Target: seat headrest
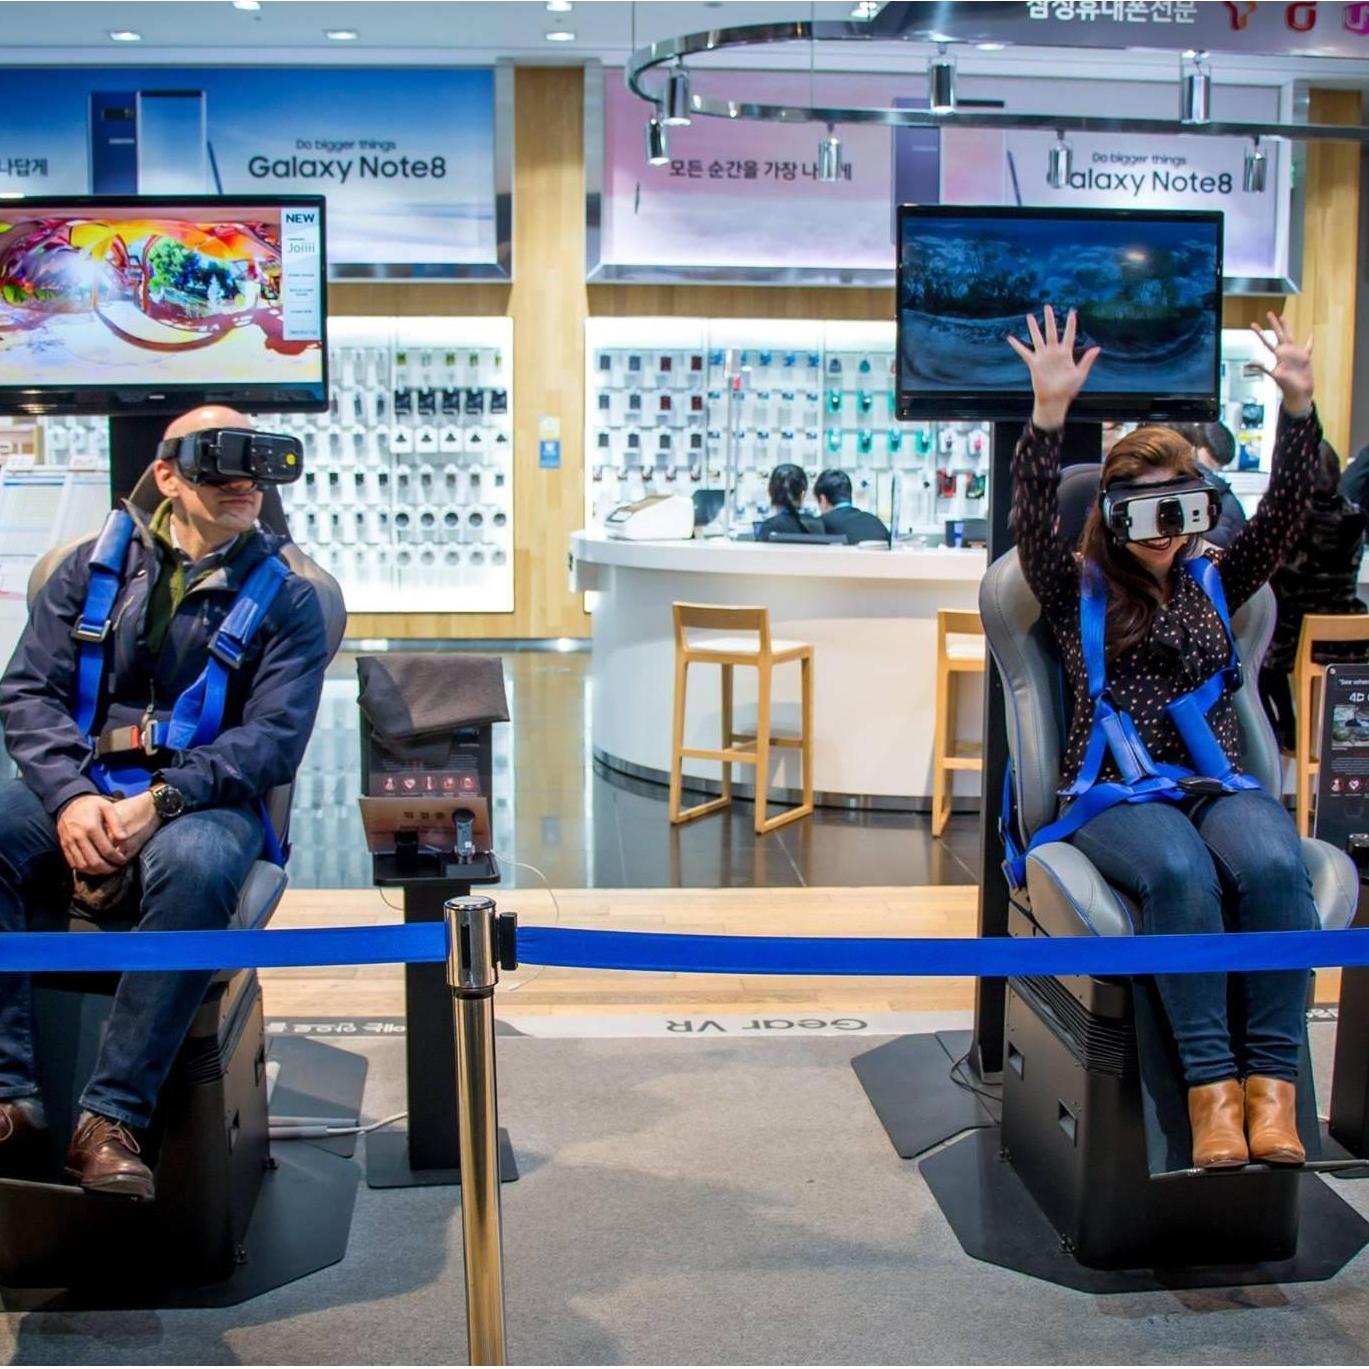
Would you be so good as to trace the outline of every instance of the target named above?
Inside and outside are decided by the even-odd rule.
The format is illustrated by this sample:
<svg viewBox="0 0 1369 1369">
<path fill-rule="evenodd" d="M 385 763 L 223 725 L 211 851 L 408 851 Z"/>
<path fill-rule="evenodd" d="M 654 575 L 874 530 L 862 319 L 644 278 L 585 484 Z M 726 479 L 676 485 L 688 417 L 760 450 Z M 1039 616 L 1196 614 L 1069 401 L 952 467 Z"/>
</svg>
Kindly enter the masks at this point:
<svg viewBox="0 0 1369 1369">
<path fill-rule="evenodd" d="M 1102 466 L 1099 462 L 1068 466 L 1062 473 L 1058 492 L 1059 524 L 1061 533 L 1073 547 L 1082 535 L 1088 514 L 1097 502 L 1101 479 Z"/>
</svg>

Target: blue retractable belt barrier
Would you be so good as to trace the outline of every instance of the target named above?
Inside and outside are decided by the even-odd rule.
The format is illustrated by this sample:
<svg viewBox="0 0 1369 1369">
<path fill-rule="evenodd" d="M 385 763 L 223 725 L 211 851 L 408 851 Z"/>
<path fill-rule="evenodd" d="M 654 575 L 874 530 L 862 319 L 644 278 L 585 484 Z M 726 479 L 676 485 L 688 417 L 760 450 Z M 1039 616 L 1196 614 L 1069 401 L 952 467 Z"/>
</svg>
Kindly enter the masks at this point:
<svg viewBox="0 0 1369 1369">
<path fill-rule="evenodd" d="M 899 976 L 1115 975 L 1311 968 L 1369 964 L 1369 930 L 1217 934 L 1104 938 L 804 938 L 686 935 L 522 926 L 516 936 L 521 964 L 639 971 L 748 974 Z M 438 962 L 447 959 L 446 925 L 437 922 L 379 927 L 191 932 L 15 933 L 0 936 L 0 971 L 161 971 Z"/>
</svg>

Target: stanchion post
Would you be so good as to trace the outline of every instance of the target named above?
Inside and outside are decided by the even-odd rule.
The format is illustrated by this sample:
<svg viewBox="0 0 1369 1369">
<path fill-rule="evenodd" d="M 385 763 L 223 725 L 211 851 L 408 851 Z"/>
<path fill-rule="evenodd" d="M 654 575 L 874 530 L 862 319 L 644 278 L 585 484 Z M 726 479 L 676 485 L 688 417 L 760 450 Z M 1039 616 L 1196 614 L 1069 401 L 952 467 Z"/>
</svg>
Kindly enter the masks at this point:
<svg viewBox="0 0 1369 1369">
<path fill-rule="evenodd" d="M 505 1326 L 493 994 L 499 976 L 495 904 L 492 899 L 477 896 L 449 900 L 443 905 L 448 932 L 448 981 L 452 991 L 456 1042 L 458 1131 L 469 1360 L 472 1365 L 505 1364 Z"/>
</svg>

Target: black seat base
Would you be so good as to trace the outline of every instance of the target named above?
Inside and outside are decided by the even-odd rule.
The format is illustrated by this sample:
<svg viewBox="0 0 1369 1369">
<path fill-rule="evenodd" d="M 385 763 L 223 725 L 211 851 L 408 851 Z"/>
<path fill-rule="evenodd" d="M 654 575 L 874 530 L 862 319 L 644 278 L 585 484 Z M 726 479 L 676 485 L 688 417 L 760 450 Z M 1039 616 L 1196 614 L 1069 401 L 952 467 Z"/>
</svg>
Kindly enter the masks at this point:
<svg viewBox="0 0 1369 1369">
<path fill-rule="evenodd" d="M 921 1163 L 920 1170 L 965 1253 L 976 1259 L 1085 1293 L 1100 1294 L 1323 1281 L 1337 1275 L 1369 1242 L 1369 1224 L 1314 1174 L 1296 1179 L 1299 1238 L 1291 1258 L 1257 1262 L 1100 1269 L 1083 1265 L 1033 1197 L 1011 1163 L 1002 1158 L 1002 1131 L 993 1128 L 975 1131 Z M 1190 1182 L 1201 1185 L 1212 1181 L 1206 1176 Z M 1166 1186 L 1189 1181 L 1157 1181 Z"/>
</svg>

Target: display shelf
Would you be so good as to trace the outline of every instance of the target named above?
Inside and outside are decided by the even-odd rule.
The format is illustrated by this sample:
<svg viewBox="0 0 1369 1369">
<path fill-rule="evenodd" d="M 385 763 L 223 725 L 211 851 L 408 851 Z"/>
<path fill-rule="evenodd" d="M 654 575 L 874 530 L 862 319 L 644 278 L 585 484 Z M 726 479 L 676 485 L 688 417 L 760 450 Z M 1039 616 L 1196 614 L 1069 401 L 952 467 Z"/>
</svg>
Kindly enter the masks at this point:
<svg viewBox="0 0 1369 1369">
<path fill-rule="evenodd" d="M 723 490 L 723 504 L 707 532 L 742 535 L 770 513 L 767 484 L 771 469 L 786 461 L 803 466 L 812 485 L 821 470 L 838 466 L 851 476 L 855 503 L 894 525 L 897 537 L 934 545 L 945 536 L 947 522 L 984 516 L 990 444 L 989 424 L 957 422 L 898 423 L 895 413 L 894 324 L 874 321 L 713 320 L 697 318 L 593 318 L 587 321 L 586 526 L 599 527 L 615 507 L 650 494 Z M 1277 389 L 1264 373 L 1248 369 L 1261 348 L 1245 329 L 1222 333 L 1221 415 L 1237 439 L 1237 459 L 1228 470 L 1238 495 L 1252 512 L 1267 482 L 1278 403 Z"/>
<path fill-rule="evenodd" d="M 292 537 L 340 582 L 350 612 L 512 612 L 514 605 L 513 550 L 512 320 L 502 317 L 340 318 L 329 319 L 331 395 L 329 411 L 317 414 L 254 415 L 259 428 L 297 434 L 305 447 L 305 477 L 281 491 Z M 43 451 L 59 461 L 76 452 L 108 455 L 108 422 L 102 418 L 41 419 Z"/>
</svg>

